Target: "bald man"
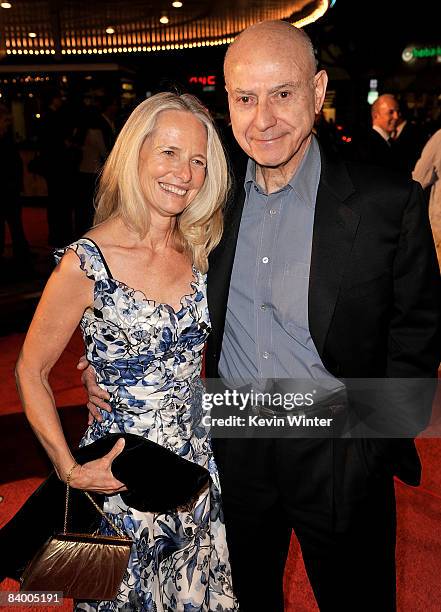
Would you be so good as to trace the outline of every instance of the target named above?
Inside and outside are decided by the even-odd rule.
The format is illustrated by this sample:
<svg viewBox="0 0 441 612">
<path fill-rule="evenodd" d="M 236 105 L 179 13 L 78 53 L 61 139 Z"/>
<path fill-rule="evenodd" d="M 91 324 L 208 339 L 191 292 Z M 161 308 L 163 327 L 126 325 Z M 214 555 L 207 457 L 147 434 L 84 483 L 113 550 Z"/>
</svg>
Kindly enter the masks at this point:
<svg viewBox="0 0 441 612">
<path fill-rule="evenodd" d="M 208 276 L 208 298 L 212 329 L 206 349 L 206 376 L 223 379 L 225 386 L 265 389 L 270 381 L 303 381 L 321 391 L 312 407 L 291 410 L 290 415 L 349 419 L 355 410 L 344 379 L 371 377 L 435 377 L 439 361 L 440 291 L 436 260 L 420 185 L 393 177 L 381 170 L 349 165 L 327 156 L 313 135 L 314 118 L 323 106 L 328 75 L 317 69 L 312 45 L 306 34 L 286 23 L 269 21 L 247 28 L 229 48 L 225 60 L 225 79 L 234 136 L 246 156 L 243 167 L 235 158 L 236 192 L 227 207 L 223 240 L 212 254 Z M 415 486 L 419 482 L 420 466 L 412 439 L 305 437 L 294 438 L 240 439 L 214 439 L 220 473 L 234 585 L 242 612 L 281 612 L 283 608 L 283 575 L 292 529 L 299 539 L 308 576 L 321 611 L 391 611 L 395 609 L 395 528 L 394 473 Z M 426 425 L 430 412 L 430 398 L 412 404 L 415 433 Z M 286 411 L 262 404 L 252 406 L 253 414 L 286 419 Z M 89 383 L 91 413 L 96 415 L 92 403 L 104 408 L 103 394 Z M 400 425 L 401 405 L 392 405 L 393 428 Z M 381 432 L 384 422 L 371 419 L 370 426 Z"/>
<path fill-rule="evenodd" d="M 363 162 L 379 165 L 386 168 L 399 170 L 404 166 L 400 157 L 398 147 L 395 145 L 393 137 L 397 128 L 400 117 L 400 112 L 399 105 L 395 97 L 390 94 L 383 94 L 378 97 L 372 105 L 371 110 L 371 114 L 372 126 L 368 133 L 358 139 L 354 138 L 354 150 L 356 158 Z"/>
<path fill-rule="evenodd" d="M 387 143 L 396 130 L 400 117 L 400 111 L 398 103 L 395 97 L 390 94 L 382 94 L 374 102 L 371 107 L 372 125 L 374 129 Z"/>
<path fill-rule="evenodd" d="M 206 377 L 220 376 L 227 382 L 262 389 L 269 379 L 310 381 L 323 392 L 310 414 L 336 415 L 345 394 L 343 379 L 370 377 L 435 377 L 439 361 L 440 289 L 435 256 L 421 190 L 417 184 L 391 177 L 380 169 L 348 165 L 327 156 L 312 133 L 315 116 L 323 106 L 327 81 L 326 72 L 317 69 L 312 44 L 304 33 L 284 22 L 264 22 L 246 29 L 227 50 L 224 68 L 233 134 L 248 158 L 243 168 L 236 168 L 236 194 L 227 208 L 223 241 L 212 254 L 208 276 L 208 295 L 212 330 L 206 350 Z M 277 612 L 283 610 L 283 574 L 292 528 L 299 539 L 308 576 L 320 609 L 332 611 L 395 610 L 395 510 L 393 474 L 414 485 L 419 482 L 420 466 L 412 439 L 272 439 L 214 439 L 216 455 L 220 471 L 234 586 L 243 612 Z M 415 431 L 424 427 L 430 413 L 430 398 L 413 406 Z M 262 406 L 262 417 L 279 411 Z M 390 408 L 394 418 L 400 413 L 400 406 Z M 355 410 L 353 403 L 345 404 L 348 414 Z M 386 128 L 393 129 L 395 111 Z"/>
</svg>

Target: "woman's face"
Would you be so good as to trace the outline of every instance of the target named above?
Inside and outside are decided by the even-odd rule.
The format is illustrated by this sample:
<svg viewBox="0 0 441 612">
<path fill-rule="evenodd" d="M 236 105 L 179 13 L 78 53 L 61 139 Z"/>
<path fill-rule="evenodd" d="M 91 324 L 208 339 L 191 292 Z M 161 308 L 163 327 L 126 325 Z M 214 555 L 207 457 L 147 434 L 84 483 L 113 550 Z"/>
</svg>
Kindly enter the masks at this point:
<svg viewBox="0 0 441 612">
<path fill-rule="evenodd" d="M 157 214 L 163 217 L 173 217 L 181 213 L 192 201 L 203 186 L 206 174 L 207 154 L 207 131 L 204 125 L 190 112 L 173 110 L 160 113 L 153 133 L 144 141 L 140 152 L 138 169 L 142 190 L 151 214 Z"/>
</svg>

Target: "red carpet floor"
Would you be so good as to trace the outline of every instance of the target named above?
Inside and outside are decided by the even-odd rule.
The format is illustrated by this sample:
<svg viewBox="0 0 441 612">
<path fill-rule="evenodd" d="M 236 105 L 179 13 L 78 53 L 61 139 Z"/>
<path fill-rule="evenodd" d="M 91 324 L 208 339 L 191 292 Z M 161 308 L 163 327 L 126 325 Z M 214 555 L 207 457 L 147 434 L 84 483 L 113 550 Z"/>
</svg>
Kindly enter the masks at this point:
<svg viewBox="0 0 441 612">
<path fill-rule="evenodd" d="M 438 400 L 431 426 L 417 442 L 423 465 L 423 481 L 421 487 L 415 489 L 397 482 L 396 487 L 398 515 L 397 570 L 399 612 L 441 612 L 441 408 L 441 401 Z M 2 467 L 0 475 L 0 496 L 4 497 L 0 505 L 0 526 L 5 524 L 38 485 L 48 470 L 47 461 L 25 421 L 15 389 L 13 371 L 23 338 L 23 333 L 0 337 L 0 463 Z M 75 368 L 78 357 L 82 352 L 82 344 L 79 335 L 75 334 L 52 374 L 52 382 L 61 417 L 73 444 L 86 426 L 86 410 L 80 407 L 84 400 L 84 393 L 79 384 L 79 375 Z M 318 610 L 307 579 L 298 543 L 293 536 L 285 577 L 286 612 L 312 612 Z M 51 608 L 44 606 L 21 608 L 29 612 L 41 612 L 45 610 L 72 610 L 72 602 L 67 599 L 63 607 Z M 0 591 L 17 590 L 18 584 L 12 581 L 4 581 L 0 586 Z M 41 220 L 42 215 L 33 211 L 28 217 L 35 221 Z M 22 609 L 14 606 L 0 609 Z"/>
<path fill-rule="evenodd" d="M 422 487 L 415 489 L 396 482 L 398 507 L 398 534 L 397 553 L 398 575 L 398 599 L 400 612 L 437 612 L 441 609 L 441 440 L 436 436 L 440 428 L 434 426 L 426 432 L 427 437 L 418 440 L 418 448 L 422 458 L 424 470 Z M 38 485 L 47 470 L 47 463 L 24 419 L 13 383 L 13 369 L 23 338 L 22 333 L 0 338 L 0 374 L 2 383 L 0 397 L 0 429 L 2 440 L 0 455 L 2 468 L 0 492 L 4 499 L 0 506 L 0 525 L 5 523 Z M 57 401 L 63 421 L 69 427 L 71 439 L 74 443 L 86 425 L 85 409 L 78 406 L 84 401 L 84 395 L 75 366 L 78 357 L 82 351 L 81 338 L 75 334 L 55 369 L 52 378 Z M 285 578 L 286 612 L 311 612 L 317 609 L 306 575 L 298 544 L 293 537 Z M 17 590 L 17 582 L 6 581 L 0 586 L 0 590 Z M 62 610 L 72 610 L 71 602 L 67 601 Z M 35 609 L 27 607 L 30 612 Z"/>
</svg>

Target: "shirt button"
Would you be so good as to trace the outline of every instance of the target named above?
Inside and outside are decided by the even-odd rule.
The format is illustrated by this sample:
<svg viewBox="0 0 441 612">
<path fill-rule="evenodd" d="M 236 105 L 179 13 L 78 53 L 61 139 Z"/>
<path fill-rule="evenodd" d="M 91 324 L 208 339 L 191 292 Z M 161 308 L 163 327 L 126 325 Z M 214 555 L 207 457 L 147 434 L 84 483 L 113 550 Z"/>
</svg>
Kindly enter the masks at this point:
<svg viewBox="0 0 441 612">
<path fill-rule="evenodd" d="M 274 209 L 270 209 L 269 213 L 273 216 L 277 214 L 277 211 Z"/>
<path fill-rule="evenodd" d="M 265 351 L 265 352 L 262 353 L 262 357 L 265 359 L 268 359 L 270 357 L 269 353 Z"/>
<path fill-rule="evenodd" d="M 267 309 L 267 305 L 265 304 L 261 304 L 260 307 L 261 310 L 264 311 Z"/>
<path fill-rule="evenodd" d="M 263 257 L 262 259 L 262 263 L 266 264 L 267 263 L 269 262 L 269 258 L 267 257 Z"/>
</svg>

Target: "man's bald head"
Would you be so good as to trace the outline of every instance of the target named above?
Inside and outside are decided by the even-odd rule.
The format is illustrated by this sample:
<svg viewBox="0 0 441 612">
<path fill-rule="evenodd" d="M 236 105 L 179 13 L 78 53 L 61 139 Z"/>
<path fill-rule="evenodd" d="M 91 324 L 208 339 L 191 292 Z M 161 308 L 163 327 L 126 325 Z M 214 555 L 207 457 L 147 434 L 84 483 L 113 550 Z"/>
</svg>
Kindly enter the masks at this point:
<svg viewBox="0 0 441 612">
<path fill-rule="evenodd" d="M 382 94 L 376 99 L 371 108 L 372 125 L 383 129 L 387 134 L 391 134 L 396 129 L 400 114 L 399 105 L 395 97 L 391 94 Z"/>
<path fill-rule="evenodd" d="M 251 55 L 256 58 L 262 50 L 267 54 L 274 54 L 274 57 L 289 57 L 291 61 L 301 64 L 307 76 L 313 77 L 317 69 L 317 64 L 312 43 L 308 36 L 301 30 L 284 21 L 264 21 L 253 25 L 244 30 L 227 49 L 224 62 L 224 75 L 227 83 L 231 67 L 239 60 Z"/>
<path fill-rule="evenodd" d="M 384 106 L 388 106 L 392 105 L 398 107 L 398 103 L 394 95 L 386 93 L 379 96 L 373 103 L 371 108 L 371 112 L 373 119 L 375 114 L 379 112 L 380 108 Z"/>
<path fill-rule="evenodd" d="M 288 182 L 296 170 L 311 140 L 315 117 L 322 107 L 326 93 L 327 75 L 323 70 L 316 73 L 316 63 L 311 42 L 305 33 L 286 22 L 278 21 L 267 21 L 253 25 L 242 32 L 228 50 L 225 59 L 225 77 L 232 127 L 235 138 L 245 153 L 255 161 L 265 175 L 265 189 L 270 190 Z M 280 177 L 273 182 L 272 177 Z"/>
</svg>

